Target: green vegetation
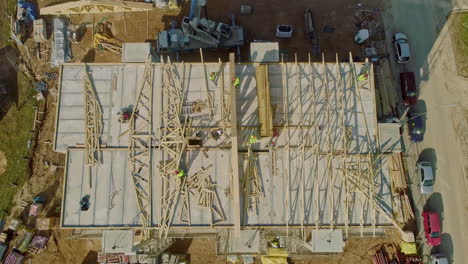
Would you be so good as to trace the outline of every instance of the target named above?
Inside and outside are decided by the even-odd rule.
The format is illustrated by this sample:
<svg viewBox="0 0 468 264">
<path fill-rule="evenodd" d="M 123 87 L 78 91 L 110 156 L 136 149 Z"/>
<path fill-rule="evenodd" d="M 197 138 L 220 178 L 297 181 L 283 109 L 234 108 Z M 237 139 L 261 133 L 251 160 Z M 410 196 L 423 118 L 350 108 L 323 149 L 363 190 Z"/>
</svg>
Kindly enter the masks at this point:
<svg viewBox="0 0 468 264">
<path fill-rule="evenodd" d="M 7 160 L 7 167 L 5 173 L 0 176 L 0 217 L 7 213 L 11 206 L 11 201 L 18 188 L 23 184 L 28 177 L 28 158 L 24 158 L 29 156 L 28 142 L 33 136 L 31 132 L 34 119 L 34 110 L 33 106 L 34 100 L 30 81 L 24 77 L 24 75 L 18 74 L 18 96 L 19 98 L 17 106 L 12 106 L 8 112 L 0 122 L 0 150 L 4 153 Z"/>
<path fill-rule="evenodd" d="M 457 71 L 458 75 L 468 78 L 468 12 L 456 12 L 451 17 L 453 22 L 449 28 L 452 42 Z"/>
<path fill-rule="evenodd" d="M 468 13 L 462 13 L 461 15 L 460 13 L 459 28 L 460 36 L 462 44 L 463 54 L 464 56 L 468 56 Z"/>
<path fill-rule="evenodd" d="M 35 102 L 33 96 L 34 92 L 30 81 L 19 71 L 18 74 L 18 95 L 17 104 L 12 106 L 0 122 L 0 150 L 4 153 L 7 160 L 7 166 L 4 174 L 0 175 L 0 219 L 7 214 L 11 208 L 13 196 L 28 177 L 28 160 L 24 158 L 29 155 L 28 142 L 33 136 L 31 131 L 34 120 L 34 110 L 33 106 Z M 6 47 L 10 32 L 10 19 L 3 14 L 0 18 L 0 48 Z M 15 8 L 16 0 L 7 0 L 0 3 L 2 10 L 6 10 L 8 14 L 13 15 Z"/>
</svg>

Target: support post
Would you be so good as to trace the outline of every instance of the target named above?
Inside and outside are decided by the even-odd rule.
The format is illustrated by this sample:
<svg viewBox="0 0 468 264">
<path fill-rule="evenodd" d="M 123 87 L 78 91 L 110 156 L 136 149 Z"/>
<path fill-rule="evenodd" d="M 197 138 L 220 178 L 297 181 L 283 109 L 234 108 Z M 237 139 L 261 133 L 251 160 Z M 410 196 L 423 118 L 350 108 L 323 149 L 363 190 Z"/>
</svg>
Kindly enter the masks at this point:
<svg viewBox="0 0 468 264">
<path fill-rule="evenodd" d="M 240 237 L 241 225 L 240 195 L 239 171 L 238 148 L 238 135 L 237 112 L 237 107 L 236 96 L 237 90 L 232 81 L 230 83 L 231 99 L 230 97 L 231 109 L 231 141 L 232 145 L 231 150 L 231 158 L 232 180 L 232 206 L 234 221 L 234 233 L 236 237 Z M 230 52 L 229 57 L 230 73 L 230 77 L 232 78 L 236 77 L 235 64 L 235 54 Z"/>
</svg>

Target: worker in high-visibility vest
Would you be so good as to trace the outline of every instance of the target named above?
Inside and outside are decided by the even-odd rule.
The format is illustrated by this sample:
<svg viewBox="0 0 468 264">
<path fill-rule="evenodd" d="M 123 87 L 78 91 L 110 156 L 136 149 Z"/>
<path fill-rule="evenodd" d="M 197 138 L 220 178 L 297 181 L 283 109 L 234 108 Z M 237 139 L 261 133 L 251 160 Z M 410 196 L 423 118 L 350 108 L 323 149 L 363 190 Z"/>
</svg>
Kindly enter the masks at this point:
<svg viewBox="0 0 468 264">
<path fill-rule="evenodd" d="M 209 76 L 209 78 L 211 81 L 215 81 L 215 80 L 217 76 L 217 72 L 211 72 Z"/>
<path fill-rule="evenodd" d="M 175 173 L 178 178 L 182 178 L 186 175 L 185 174 L 184 170 L 180 169 L 176 171 L 175 172 Z"/>
<path fill-rule="evenodd" d="M 232 80 L 232 84 L 237 88 L 239 88 L 240 83 L 240 79 L 236 76 L 237 77 L 233 77 Z"/>
<path fill-rule="evenodd" d="M 249 144 L 253 144 L 257 142 L 258 140 L 256 136 L 255 135 L 251 135 L 249 138 Z"/>
<path fill-rule="evenodd" d="M 368 74 L 366 73 L 364 74 L 362 74 L 357 77 L 358 81 L 364 81 L 368 79 Z"/>
</svg>

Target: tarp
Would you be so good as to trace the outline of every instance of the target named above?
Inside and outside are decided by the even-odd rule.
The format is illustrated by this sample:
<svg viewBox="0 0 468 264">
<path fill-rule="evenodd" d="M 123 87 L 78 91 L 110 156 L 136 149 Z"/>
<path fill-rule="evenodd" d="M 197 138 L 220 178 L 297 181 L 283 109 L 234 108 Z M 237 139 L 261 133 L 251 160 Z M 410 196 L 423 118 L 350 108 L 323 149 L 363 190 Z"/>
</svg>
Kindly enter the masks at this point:
<svg viewBox="0 0 468 264">
<path fill-rule="evenodd" d="M 288 264 L 287 262 L 287 258 L 285 257 L 276 257 L 266 256 L 262 256 L 261 259 L 262 264 Z"/>
<path fill-rule="evenodd" d="M 32 20 L 37 20 L 38 16 L 37 9 L 36 11 L 36 7 L 33 3 L 27 2 L 26 2 L 23 0 L 18 0 L 18 6 L 25 9 L 27 12 L 27 16 Z"/>
<path fill-rule="evenodd" d="M 262 256 L 261 259 L 262 264 L 287 264 L 287 260 L 288 254 L 286 250 L 281 248 L 268 248 L 267 251 L 268 256 Z"/>
<path fill-rule="evenodd" d="M 406 255 L 413 255 L 417 254 L 417 248 L 416 243 L 402 242 L 400 245 L 402 253 L 404 253 Z"/>
</svg>

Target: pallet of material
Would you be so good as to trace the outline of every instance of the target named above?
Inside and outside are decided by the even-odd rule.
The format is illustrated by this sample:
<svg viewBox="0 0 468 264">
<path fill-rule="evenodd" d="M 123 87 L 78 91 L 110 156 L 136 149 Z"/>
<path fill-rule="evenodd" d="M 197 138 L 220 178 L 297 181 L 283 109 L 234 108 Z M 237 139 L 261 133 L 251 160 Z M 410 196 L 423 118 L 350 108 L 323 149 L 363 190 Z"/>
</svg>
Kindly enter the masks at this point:
<svg viewBox="0 0 468 264">
<path fill-rule="evenodd" d="M 373 257 L 373 264 L 389 264 L 387 256 L 386 256 L 382 250 L 379 250 Z"/>
<path fill-rule="evenodd" d="M 392 186 L 395 192 L 399 190 L 400 189 L 406 190 L 407 188 L 407 180 L 405 170 L 403 164 L 402 156 L 401 153 L 394 153 L 391 155 L 390 170 L 390 177 L 392 182 Z"/>
</svg>

